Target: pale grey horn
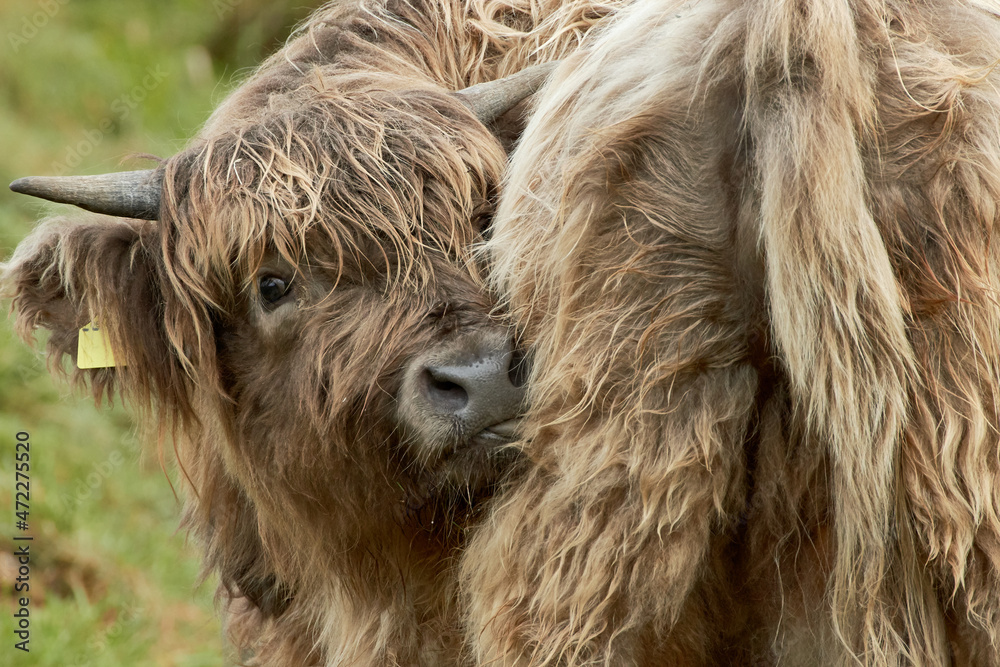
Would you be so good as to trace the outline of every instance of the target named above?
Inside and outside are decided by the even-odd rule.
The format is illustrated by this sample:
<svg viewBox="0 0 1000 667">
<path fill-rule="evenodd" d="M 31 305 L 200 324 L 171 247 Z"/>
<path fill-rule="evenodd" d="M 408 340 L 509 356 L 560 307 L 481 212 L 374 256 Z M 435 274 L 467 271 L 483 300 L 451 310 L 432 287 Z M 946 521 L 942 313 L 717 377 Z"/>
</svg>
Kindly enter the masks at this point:
<svg viewBox="0 0 1000 667">
<path fill-rule="evenodd" d="M 16 192 L 56 202 L 70 204 L 93 212 L 121 217 L 154 220 L 158 217 L 163 175 L 161 170 L 152 169 L 86 176 L 52 177 L 28 177 L 19 179 L 10 184 L 10 189 Z"/>
<path fill-rule="evenodd" d="M 549 75 L 560 62 L 556 61 L 527 68 L 513 75 L 500 79 L 471 86 L 455 93 L 475 114 L 483 124 L 491 122 L 515 106 L 519 102 L 539 89 Z"/>
</svg>

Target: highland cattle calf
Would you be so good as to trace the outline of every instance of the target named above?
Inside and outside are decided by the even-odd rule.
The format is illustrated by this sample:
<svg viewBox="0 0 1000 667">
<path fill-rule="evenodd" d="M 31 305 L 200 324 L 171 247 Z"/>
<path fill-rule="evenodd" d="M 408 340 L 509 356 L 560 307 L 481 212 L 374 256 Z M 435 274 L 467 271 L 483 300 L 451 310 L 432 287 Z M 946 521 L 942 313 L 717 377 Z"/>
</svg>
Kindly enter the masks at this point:
<svg viewBox="0 0 1000 667">
<path fill-rule="evenodd" d="M 178 457 L 191 487 L 184 521 L 204 546 L 207 570 L 218 572 L 232 640 L 257 665 L 455 665 L 463 652 L 452 563 L 476 504 L 516 459 L 508 447 L 524 400 L 506 325 L 496 323 L 470 250 L 490 218 L 506 157 L 500 138 L 516 137 L 519 119 L 502 115 L 539 85 L 545 73 L 528 67 L 562 57 L 615 5 L 584 1 L 346 0 L 329 3 L 219 107 L 190 147 L 148 171 L 66 179 L 24 178 L 11 188 L 110 215 L 49 220 L 20 245 L 5 269 L 5 288 L 17 311 L 17 328 L 26 339 L 38 328 L 48 329 L 50 358 L 77 357 L 79 329 L 96 320 L 111 342 L 115 367 L 73 371 L 74 382 L 90 385 L 97 398 L 118 392 L 178 441 Z"/>
<path fill-rule="evenodd" d="M 546 87 L 511 162 L 490 245 L 496 285 L 533 355 L 524 449 L 533 466 L 501 499 L 463 553 L 463 582 L 469 613 L 468 636 L 481 662 L 492 665 L 999 665 L 1000 647 L 1000 244 L 994 238 L 1000 210 L 1000 22 L 993 4 L 950 0 L 648 0 L 624 10 L 602 36 L 564 62 Z"/>
</svg>

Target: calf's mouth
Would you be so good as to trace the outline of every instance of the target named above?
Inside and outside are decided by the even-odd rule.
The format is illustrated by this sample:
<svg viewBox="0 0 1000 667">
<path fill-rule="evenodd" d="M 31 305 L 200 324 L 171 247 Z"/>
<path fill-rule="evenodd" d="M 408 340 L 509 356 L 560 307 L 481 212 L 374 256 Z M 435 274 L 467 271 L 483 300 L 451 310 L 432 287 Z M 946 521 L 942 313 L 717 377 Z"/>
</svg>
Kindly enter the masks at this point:
<svg viewBox="0 0 1000 667">
<path fill-rule="evenodd" d="M 469 439 L 469 445 L 491 446 L 504 445 L 517 440 L 523 418 L 519 415 L 486 427 Z"/>
</svg>

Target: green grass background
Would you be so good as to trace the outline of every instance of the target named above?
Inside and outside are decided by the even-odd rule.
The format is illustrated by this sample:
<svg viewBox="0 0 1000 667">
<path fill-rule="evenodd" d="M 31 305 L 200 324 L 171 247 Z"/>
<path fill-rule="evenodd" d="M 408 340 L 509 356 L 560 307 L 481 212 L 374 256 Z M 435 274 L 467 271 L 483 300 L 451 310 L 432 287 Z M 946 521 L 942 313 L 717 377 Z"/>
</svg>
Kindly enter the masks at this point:
<svg viewBox="0 0 1000 667">
<path fill-rule="evenodd" d="M 81 666 L 151 665 L 192 666 L 224 664 L 220 631 L 212 603 L 214 580 L 197 587 L 200 555 L 177 528 L 180 506 L 167 479 L 177 477 L 169 462 L 163 470 L 152 444 L 143 442 L 125 408 L 97 409 L 89 398 L 74 395 L 47 371 L 40 340 L 31 348 L 13 336 L 9 318 L 0 330 L 0 665 Z M 95 173 L 150 166 L 129 156 L 145 152 L 165 157 L 180 149 L 229 90 L 266 55 L 281 45 L 291 28 L 319 2 L 277 3 L 260 0 L 132 0 L 7 0 L 0 3 L 0 183 L 26 175 Z M 12 557 L 14 526 L 14 442 L 18 430 L 31 435 L 31 503 L 30 654 L 13 649 L 16 563 Z M 40 218 L 67 209 L 10 193 L 0 189 L 0 256 L 6 258 Z"/>
</svg>

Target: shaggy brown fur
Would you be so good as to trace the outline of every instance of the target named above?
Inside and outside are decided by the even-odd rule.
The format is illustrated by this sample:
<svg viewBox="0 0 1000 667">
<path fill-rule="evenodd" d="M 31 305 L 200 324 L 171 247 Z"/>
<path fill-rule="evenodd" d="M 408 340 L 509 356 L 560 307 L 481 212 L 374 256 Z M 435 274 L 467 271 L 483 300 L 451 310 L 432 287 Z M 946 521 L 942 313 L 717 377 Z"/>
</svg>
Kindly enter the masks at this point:
<svg viewBox="0 0 1000 667">
<path fill-rule="evenodd" d="M 447 342 L 506 337 L 506 328 L 494 323 L 469 250 L 490 210 L 505 158 L 500 141 L 449 92 L 567 54 L 616 3 L 518 0 L 512 3 L 365 0 L 333 2 L 314 15 L 291 42 L 220 106 L 191 147 L 162 164 L 165 182 L 158 223 L 91 217 L 50 220 L 19 247 L 6 269 L 6 284 L 18 311 L 17 327 L 26 338 L 38 327 L 52 331 L 47 347 L 52 361 L 75 356 L 78 328 L 96 317 L 107 332 L 121 368 L 73 372 L 74 382 L 91 385 L 96 397 L 119 392 L 178 438 L 179 463 L 192 487 L 185 522 L 206 548 L 206 569 L 219 572 L 236 647 L 255 652 L 255 665 L 437 665 L 457 663 L 462 653 L 452 563 L 475 501 L 488 493 L 511 457 L 462 449 L 460 441 L 423 443 L 401 431 L 395 402 L 405 364 Z M 289 296 L 270 306 L 256 289 L 260 277 L 277 277 L 293 286 Z"/>
<path fill-rule="evenodd" d="M 497 284 L 534 355 L 526 452 L 535 465 L 500 502 L 463 554 L 470 637 L 481 660 L 504 665 L 664 665 L 737 664 L 1000 665 L 1000 311 L 997 243 L 993 240 L 1000 196 L 1000 27 L 994 12 L 968 2 L 881 0 L 648 1 L 622 14 L 601 38 L 563 63 L 543 95 L 514 157 L 490 246 Z"/>
</svg>

